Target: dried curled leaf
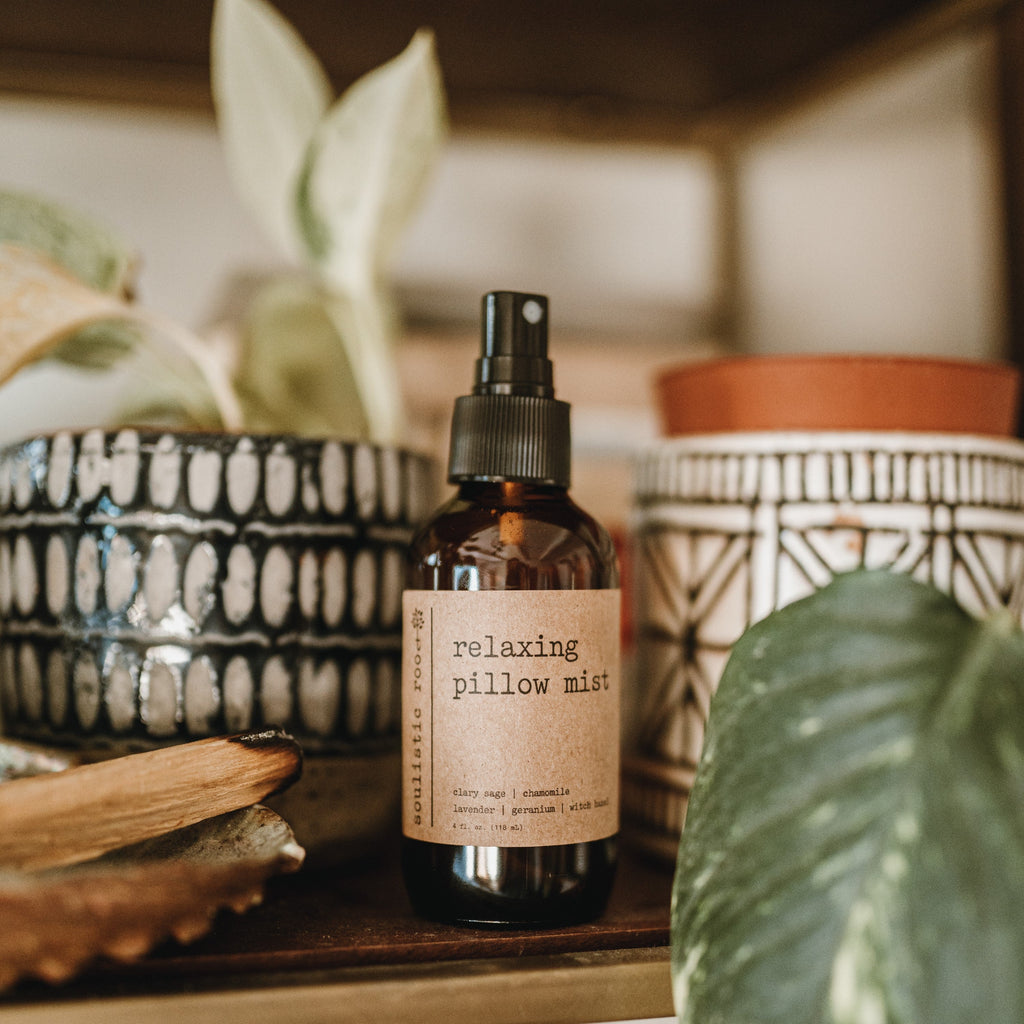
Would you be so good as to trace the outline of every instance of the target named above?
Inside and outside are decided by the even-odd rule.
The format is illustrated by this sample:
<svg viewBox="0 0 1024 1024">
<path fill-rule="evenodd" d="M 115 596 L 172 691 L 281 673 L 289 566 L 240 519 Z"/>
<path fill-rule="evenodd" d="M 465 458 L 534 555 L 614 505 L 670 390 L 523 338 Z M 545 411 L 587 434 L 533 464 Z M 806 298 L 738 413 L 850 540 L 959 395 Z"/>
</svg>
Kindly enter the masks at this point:
<svg viewBox="0 0 1024 1024">
<path fill-rule="evenodd" d="M 0 382 L 6 381 L 25 365 L 40 358 L 81 328 L 105 320 L 123 317 L 128 307 L 121 299 L 86 286 L 62 267 L 33 250 L 4 241 L 0 246 Z"/>
<path fill-rule="evenodd" d="M 169 936 L 186 944 L 207 933 L 217 912 L 229 908 L 239 913 L 260 902 L 265 882 L 274 875 L 299 869 L 305 856 L 287 824 L 270 809 L 257 805 L 127 848 L 75 868 L 34 873 L 0 874 L 0 991 L 22 978 L 33 977 L 55 983 L 68 979 L 91 962 L 104 957 L 122 961 L 136 960 Z"/>
<path fill-rule="evenodd" d="M 118 297 L 90 287 L 42 253 L 8 242 L 0 242 L 0 385 L 25 366 L 56 352 L 65 344 L 92 337 L 83 330 L 113 324 L 138 328 L 140 340 L 155 343 L 147 349 L 153 362 L 166 375 L 182 377 L 207 392 L 215 404 L 222 427 L 240 429 L 242 415 L 227 370 L 212 351 L 191 332 L 148 311 L 132 305 Z M 126 335 L 120 334 L 121 343 L 129 345 Z M 110 356 L 109 344 L 103 351 Z M 101 358 L 94 350 L 92 359 Z"/>
<path fill-rule="evenodd" d="M 42 198 L 18 192 L 0 190 L 0 239 L 44 254 L 78 280 L 94 290 L 118 296 L 128 296 L 132 291 L 137 258 L 134 251 L 105 227 L 80 213 Z"/>
</svg>

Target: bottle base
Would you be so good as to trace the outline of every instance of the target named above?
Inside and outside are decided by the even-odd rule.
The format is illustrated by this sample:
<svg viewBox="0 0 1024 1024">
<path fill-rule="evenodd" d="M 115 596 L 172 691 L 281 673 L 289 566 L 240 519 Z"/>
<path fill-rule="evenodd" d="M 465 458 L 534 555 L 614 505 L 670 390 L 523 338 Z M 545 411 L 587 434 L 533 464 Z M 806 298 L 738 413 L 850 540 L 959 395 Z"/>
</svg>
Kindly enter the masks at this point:
<svg viewBox="0 0 1024 1024">
<path fill-rule="evenodd" d="M 584 923 L 600 916 L 606 908 L 617 866 L 617 841 L 615 837 L 584 843 L 532 848 L 450 846 L 425 842 L 404 837 L 402 851 L 402 868 L 409 899 L 417 915 L 438 922 L 490 929 L 535 929 Z"/>
</svg>

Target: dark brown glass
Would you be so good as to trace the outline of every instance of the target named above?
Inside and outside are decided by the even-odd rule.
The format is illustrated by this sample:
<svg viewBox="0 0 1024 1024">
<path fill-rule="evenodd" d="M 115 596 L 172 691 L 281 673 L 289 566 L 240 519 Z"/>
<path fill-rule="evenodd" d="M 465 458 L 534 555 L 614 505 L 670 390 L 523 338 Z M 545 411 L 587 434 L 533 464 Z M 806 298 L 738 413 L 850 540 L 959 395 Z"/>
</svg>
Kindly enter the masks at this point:
<svg viewBox="0 0 1024 1024">
<path fill-rule="evenodd" d="M 609 533 L 571 500 L 565 489 L 520 483 L 462 482 L 456 496 L 419 532 L 411 547 L 408 586 L 417 590 L 568 590 L 613 588 L 619 586 L 616 557 Z M 606 907 L 617 863 L 617 837 L 582 843 L 536 847 L 472 847 L 430 843 L 405 837 L 402 855 L 405 884 L 415 911 L 423 916 L 439 921 L 486 926 L 541 927 L 576 923 L 597 917 Z"/>
</svg>

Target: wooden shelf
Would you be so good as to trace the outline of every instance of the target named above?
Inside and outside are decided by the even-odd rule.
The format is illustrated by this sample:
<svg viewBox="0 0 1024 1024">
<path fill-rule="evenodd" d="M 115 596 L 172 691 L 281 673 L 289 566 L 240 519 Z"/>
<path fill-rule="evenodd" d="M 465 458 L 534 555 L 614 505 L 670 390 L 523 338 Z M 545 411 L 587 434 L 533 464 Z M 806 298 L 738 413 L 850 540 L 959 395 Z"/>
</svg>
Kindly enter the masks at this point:
<svg viewBox="0 0 1024 1024">
<path fill-rule="evenodd" d="M 476 930 L 429 923 L 416 918 L 409 909 L 399 875 L 397 851 L 390 848 L 372 862 L 343 869 L 308 870 L 272 882 L 263 905 L 239 917 L 221 915 L 209 936 L 187 948 L 171 943 L 135 965 L 97 967 L 66 986 L 21 985 L 0 1002 L 0 1020 L 7 1024 L 44 1020 L 56 1024 L 132 1021 L 250 1022 L 257 1017 L 282 1022 L 379 1020 L 420 1022 L 473 1018 L 489 1021 L 608 1020 L 671 1015 L 669 975 L 669 903 L 672 872 L 629 853 L 623 857 L 609 909 L 600 920 L 585 925 L 547 930 Z"/>
<path fill-rule="evenodd" d="M 394 0 L 384 17 L 374 0 L 357 0 L 338 6 L 314 0 L 277 0 L 276 4 L 323 61 L 338 89 L 400 51 L 421 25 L 434 29 L 456 128 L 579 136 L 677 141 L 699 132 L 724 113 L 747 107 L 757 110 L 766 99 L 803 87 L 817 88 L 820 74 L 917 45 L 955 27 L 993 17 L 1009 0 L 859 0 L 855 3 L 822 3 L 818 0 L 776 0 L 771 4 L 739 0 L 698 3 L 687 0 L 620 0 L 599 4 L 576 0 L 553 4 L 530 0 L 493 6 L 465 0 Z M 12 92 L 209 110 L 209 34 L 214 0 L 182 0 L 174 4 L 112 4 L 97 0 L 37 0 L 12 6 L 0 25 L 0 89 Z"/>
</svg>

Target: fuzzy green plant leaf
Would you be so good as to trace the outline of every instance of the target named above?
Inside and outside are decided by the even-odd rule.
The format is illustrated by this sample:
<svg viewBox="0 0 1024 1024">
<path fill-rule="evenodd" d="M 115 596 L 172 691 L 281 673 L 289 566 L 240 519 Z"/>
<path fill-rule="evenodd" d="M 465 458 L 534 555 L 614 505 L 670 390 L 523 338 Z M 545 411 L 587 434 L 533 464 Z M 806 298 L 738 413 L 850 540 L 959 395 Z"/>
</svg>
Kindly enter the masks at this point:
<svg viewBox="0 0 1024 1024">
<path fill-rule="evenodd" d="M 105 371 L 111 369 L 131 356 L 142 343 L 141 335 L 136 327 L 114 321 L 104 321 L 84 327 L 47 354 L 46 358 L 90 371 Z"/>
<path fill-rule="evenodd" d="M 299 181 L 296 211 L 312 265 L 334 296 L 325 305 L 344 350 L 364 412 L 370 438 L 380 443 L 393 443 L 401 437 L 402 421 L 397 368 L 393 351 L 394 317 L 383 280 L 385 263 L 419 202 L 448 129 L 442 81 L 432 33 L 421 29 L 400 55 L 359 79 L 337 101 L 324 118 L 311 143 Z"/>
<path fill-rule="evenodd" d="M 1007 611 L 976 621 L 940 591 L 899 574 L 860 572 L 838 577 L 830 586 L 752 626 L 736 645 L 712 703 L 705 746 L 679 850 L 672 909 L 672 972 L 677 1011 L 682 1024 L 961 1024 L 965 1021 L 1017 1024 L 1024 1018 L 1024 638 Z"/>
<path fill-rule="evenodd" d="M 447 132 L 446 105 L 433 34 L 426 28 L 417 32 L 403 53 L 357 80 L 329 110 L 312 139 L 299 182 L 298 212 L 309 254 L 326 280 L 344 291 L 359 291 L 382 267 L 419 202 Z"/>
<path fill-rule="evenodd" d="M 216 407 L 204 392 L 191 389 L 175 380 L 142 375 L 118 406 L 116 419 L 118 423 L 154 429 L 208 431 L 222 430 L 222 419 Z"/>
<path fill-rule="evenodd" d="M 334 95 L 322 66 L 288 21 L 264 0 L 217 0 L 214 10 L 211 44 L 211 79 L 219 133 L 236 191 L 269 236 L 292 258 L 301 258 L 303 251 L 295 213 L 296 184 L 310 141 Z"/>
<path fill-rule="evenodd" d="M 330 306 L 337 301 L 313 281 L 283 277 L 268 286 L 255 298 L 243 326 L 241 356 L 236 380 L 249 428 L 264 431 L 294 431 L 308 436 L 327 435 L 365 437 L 369 428 Z"/>
<path fill-rule="evenodd" d="M 249 417 L 255 423 L 291 422 L 291 429 L 351 434 L 353 422 L 361 423 L 359 435 L 384 444 L 399 441 L 403 428 L 397 367 L 393 350 L 394 321 L 383 270 L 401 233 L 418 204 L 447 132 L 446 102 L 432 32 L 420 30 L 403 53 L 359 79 L 332 105 L 329 85 L 320 64 L 289 23 L 264 0 L 216 0 L 212 44 L 212 78 L 220 131 L 236 189 L 286 254 L 297 256 L 322 284 L 322 295 L 259 310 L 250 325 L 249 358 L 258 353 L 259 366 L 242 366 L 240 387 Z M 288 319 L 303 331 L 284 333 L 281 325 Z M 325 393 L 325 381 L 341 391 L 335 398 Z M 286 348 L 274 354 L 271 341 Z M 347 379 L 334 372 L 344 364 Z M 329 352 L 328 337 L 338 350 Z"/>
</svg>

